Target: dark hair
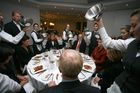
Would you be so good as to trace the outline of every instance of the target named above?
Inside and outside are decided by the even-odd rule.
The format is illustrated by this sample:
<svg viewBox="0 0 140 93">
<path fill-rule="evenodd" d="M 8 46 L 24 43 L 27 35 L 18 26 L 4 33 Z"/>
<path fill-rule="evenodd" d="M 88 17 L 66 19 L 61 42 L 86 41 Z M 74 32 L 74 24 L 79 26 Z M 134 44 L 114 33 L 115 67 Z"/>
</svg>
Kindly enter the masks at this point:
<svg viewBox="0 0 140 93">
<path fill-rule="evenodd" d="M 38 23 L 34 23 L 33 26 L 34 27 L 36 25 L 40 26 L 39 25 Z"/>
<path fill-rule="evenodd" d="M 26 35 L 24 36 L 23 37 L 20 42 L 20 45 L 22 45 L 22 42 L 28 40 L 29 38 L 30 37 Z"/>
<path fill-rule="evenodd" d="M 94 22 L 94 26 L 99 24 L 95 23 Z"/>
<path fill-rule="evenodd" d="M 14 49 L 13 49 L 10 47 L 4 44 L 0 44 L 0 63 L 1 63 L 5 62 L 8 58 L 8 57 L 13 55 L 14 53 Z"/>
<path fill-rule="evenodd" d="M 21 41 L 25 41 L 29 39 L 29 36 L 25 35 L 21 40 Z"/>
<path fill-rule="evenodd" d="M 12 16 L 13 16 L 17 13 L 21 15 L 22 14 L 18 11 L 12 11 Z"/>
<path fill-rule="evenodd" d="M 135 11 L 131 13 L 130 17 L 134 16 L 135 15 L 140 15 L 140 9 L 136 9 Z"/>
<path fill-rule="evenodd" d="M 129 25 L 125 25 L 125 26 L 121 28 L 121 30 L 125 29 L 125 31 L 130 32 L 130 30 L 131 26 Z"/>
</svg>

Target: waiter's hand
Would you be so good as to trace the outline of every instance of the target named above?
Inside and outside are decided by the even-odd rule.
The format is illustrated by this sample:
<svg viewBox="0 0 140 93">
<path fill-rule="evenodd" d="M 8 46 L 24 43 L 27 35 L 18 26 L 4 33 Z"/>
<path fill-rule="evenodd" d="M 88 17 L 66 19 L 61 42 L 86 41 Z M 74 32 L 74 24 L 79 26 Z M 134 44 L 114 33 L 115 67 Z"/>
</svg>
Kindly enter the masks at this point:
<svg viewBox="0 0 140 93">
<path fill-rule="evenodd" d="M 26 32 L 30 30 L 30 26 L 26 27 L 24 27 L 22 31 Z"/>
<path fill-rule="evenodd" d="M 93 24 L 97 23 L 99 27 L 99 29 L 103 27 L 104 27 L 103 21 L 102 18 L 101 19 L 94 21 Z"/>
</svg>

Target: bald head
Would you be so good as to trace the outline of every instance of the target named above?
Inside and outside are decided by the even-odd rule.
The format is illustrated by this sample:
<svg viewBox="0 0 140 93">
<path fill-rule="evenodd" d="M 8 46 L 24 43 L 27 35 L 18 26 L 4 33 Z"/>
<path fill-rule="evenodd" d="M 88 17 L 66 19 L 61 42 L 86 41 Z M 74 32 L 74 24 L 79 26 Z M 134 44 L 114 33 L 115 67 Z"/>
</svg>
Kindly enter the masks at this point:
<svg viewBox="0 0 140 93">
<path fill-rule="evenodd" d="M 83 35 L 81 34 L 79 34 L 78 37 L 81 41 L 83 37 Z"/>
<path fill-rule="evenodd" d="M 78 75 L 81 71 L 83 65 L 83 61 L 81 56 L 80 56 L 79 52 L 75 51 L 76 50 L 66 49 L 68 50 L 64 50 L 64 51 L 61 55 L 59 61 L 59 68 L 62 73 L 63 76 L 73 79 L 77 78 Z"/>
<path fill-rule="evenodd" d="M 70 29 L 70 25 L 68 24 L 67 23 L 66 29 L 69 30 Z"/>
</svg>

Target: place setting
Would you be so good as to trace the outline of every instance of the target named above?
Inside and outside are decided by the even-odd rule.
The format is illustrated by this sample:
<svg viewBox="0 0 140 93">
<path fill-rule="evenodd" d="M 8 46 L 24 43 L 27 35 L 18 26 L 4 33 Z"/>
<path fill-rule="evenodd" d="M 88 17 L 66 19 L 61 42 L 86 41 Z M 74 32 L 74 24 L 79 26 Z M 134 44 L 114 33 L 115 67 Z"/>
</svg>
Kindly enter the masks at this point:
<svg viewBox="0 0 140 93">
<path fill-rule="evenodd" d="M 45 72 L 40 76 L 42 81 L 47 82 L 45 83 L 49 83 L 51 81 L 55 81 L 56 84 L 59 84 L 62 80 L 62 74 L 58 71 L 50 72 L 52 71 L 47 71 Z"/>
</svg>

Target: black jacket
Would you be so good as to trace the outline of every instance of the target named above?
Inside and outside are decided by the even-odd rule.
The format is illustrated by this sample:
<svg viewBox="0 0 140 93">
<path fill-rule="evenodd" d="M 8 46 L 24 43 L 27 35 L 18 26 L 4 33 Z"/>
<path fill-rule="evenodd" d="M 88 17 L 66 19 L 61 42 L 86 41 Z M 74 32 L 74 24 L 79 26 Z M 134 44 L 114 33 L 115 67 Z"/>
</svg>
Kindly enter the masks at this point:
<svg viewBox="0 0 140 93">
<path fill-rule="evenodd" d="M 140 56 L 136 57 L 137 52 L 139 52 L 140 54 L 139 49 L 140 51 L 140 41 L 135 40 L 133 41 L 129 44 L 127 49 L 126 54 L 124 57 L 123 62 L 124 60 L 124 71 L 119 75 L 115 81 L 118 85 L 120 88 L 122 92 L 123 93 L 139 93 L 140 89 Z"/>
<path fill-rule="evenodd" d="M 48 40 L 46 44 L 46 49 L 50 50 L 51 49 L 59 49 L 58 41 L 56 40 L 54 40 L 54 45 L 52 44 L 52 40 Z"/>
<path fill-rule="evenodd" d="M 91 86 L 83 84 L 78 80 L 77 81 L 67 82 L 62 82 L 58 85 L 54 87 L 48 88 L 41 92 L 39 93 L 100 93 L 98 88 L 95 88 Z"/>
<path fill-rule="evenodd" d="M 28 47 L 27 46 L 28 51 L 22 47 L 20 46 L 19 45 L 16 49 L 16 53 L 18 57 L 20 64 L 20 65 L 23 69 L 24 65 L 27 65 L 30 60 L 33 56 L 33 54 L 30 48 Z"/>
<path fill-rule="evenodd" d="M 93 30 L 91 37 L 89 47 L 89 56 L 91 56 L 92 52 L 98 44 L 97 39 L 95 36 L 96 35 L 94 31 Z"/>
<path fill-rule="evenodd" d="M 82 39 L 79 50 L 79 52 L 85 53 L 86 47 L 86 43 L 84 39 Z M 78 41 L 77 39 L 76 42 L 75 40 L 73 46 L 72 44 L 72 49 L 76 49 L 76 48 Z"/>
</svg>

